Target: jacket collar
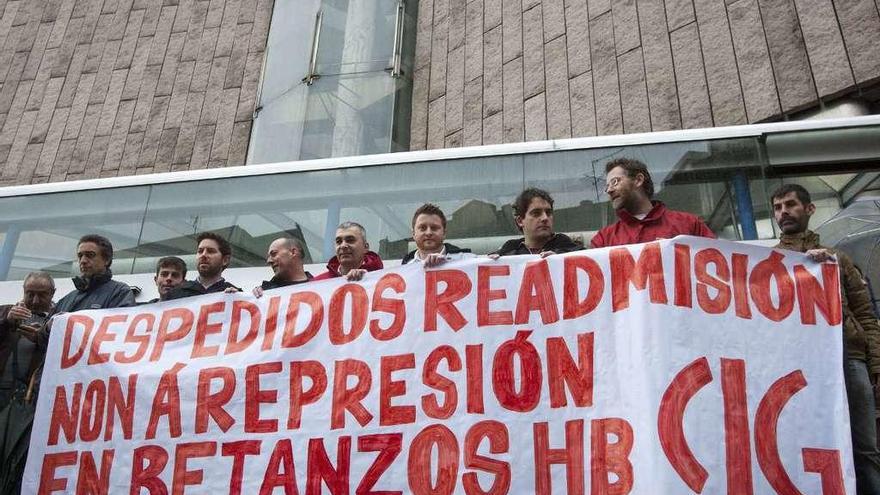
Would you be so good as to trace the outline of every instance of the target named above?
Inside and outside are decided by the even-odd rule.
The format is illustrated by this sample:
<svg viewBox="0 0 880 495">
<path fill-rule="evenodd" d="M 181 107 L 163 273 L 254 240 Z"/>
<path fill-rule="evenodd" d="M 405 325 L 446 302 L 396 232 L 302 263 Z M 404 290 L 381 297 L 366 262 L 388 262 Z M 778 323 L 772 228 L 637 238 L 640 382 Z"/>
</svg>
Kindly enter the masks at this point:
<svg viewBox="0 0 880 495">
<path fill-rule="evenodd" d="M 92 290 L 104 284 L 112 279 L 112 271 L 108 268 L 102 273 L 89 277 L 76 276 L 72 280 L 76 289 L 81 292 L 84 292 Z"/>
<path fill-rule="evenodd" d="M 371 251 L 367 251 L 364 256 L 364 258 L 359 268 L 371 271 L 379 270 L 384 268 L 383 262 L 377 253 Z M 340 263 L 337 256 L 332 257 L 326 265 L 329 272 L 330 272 L 337 276 L 342 275 L 339 273 Z"/>
<path fill-rule="evenodd" d="M 790 250 L 805 251 L 817 248 L 820 246 L 820 236 L 816 233 L 808 229 L 802 232 L 794 234 L 782 234 L 780 237 L 779 247 L 784 247 Z"/>
<path fill-rule="evenodd" d="M 634 216 L 624 208 L 621 208 L 616 211 L 618 218 L 623 222 L 632 225 L 636 225 L 640 223 L 648 223 L 656 221 L 660 219 L 666 211 L 666 207 L 664 203 L 656 200 L 652 200 L 652 208 L 648 213 L 644 219 L 640 220 Z"/>
</svg>

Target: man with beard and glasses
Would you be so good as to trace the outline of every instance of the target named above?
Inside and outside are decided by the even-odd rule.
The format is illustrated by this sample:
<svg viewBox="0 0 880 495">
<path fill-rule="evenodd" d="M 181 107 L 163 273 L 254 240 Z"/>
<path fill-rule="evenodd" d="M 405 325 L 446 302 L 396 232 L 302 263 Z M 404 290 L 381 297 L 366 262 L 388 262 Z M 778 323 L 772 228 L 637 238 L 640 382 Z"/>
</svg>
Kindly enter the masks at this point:
<svg viewBox="0 0 880 495">
<path fill-rule="evenodd" d="M 626 158 L 619 158 L 606 163 L 606 182 L 605 189 L 618 216 L 618 221 L 599 230 L 590 242 L 592 248 L 641 243 L 683 235 L 690 235 L 711 238 L 716 238 L 714 234 L 699 217 L 690 213 L 668 209 L 662 202 L 651 199 L 654 193 L 654 185 L 646 165 L 638 160 Z"/>
<path fill-rule="evenodd" d="M 554 232 L 553 223 L 553 211 L 554 200 L 547 191 L 535 188 L 528 188 L 521 192 L 515 200 L 513 205 L 516 225 L 523 234 L 523 238 L 513 239 L 506 242 L 495 252 L 490 254 L 491 258 L 496 259 L 500 256 L 531 254 L 539 254 L 544 257 L 554 254 L 559 254 L 584 249 L 565 234 Z"/>
<path fill-rule="evenodd" d="M 309 282 L 313 279 L 312 274 L 304 270 L 303 261 L 303 254 L 304 250 L 301 242 L 295 238 L 284 237 L 273 240 L 268 249 L 266 262 L 272 269 L 275 275 L 269 280 L 263 281 L 261 285 L 253 289 L 253 294 L 258 298 L 262 296 L 264 291 L 287 286 Z"/>
<path fill-rule="evenodd" d="M 220 292 L 241 292 L 239 288 L 225 280 L 222 276 L 223 271 L 230 265 L 232 257 L 232 249 L 230 244 L 224 237 L 212 232 L 203 232 L 196 237 L 197 243 L 197 270 L 199 274 L 196 280 L 186 281 L 171 292 L 166 299 L 170 300 Z"/>
<path fill-rule="evenodd" d="M 858 494 L 880 494 L 880 451 L 877 446 L 877 433 L 875 419 L 875 399 L 880 389 L 880 326 L 874 313 L 868 288 L 860 273 L 848 256 L 843 253 L 820 245 L 819 235 L 809 230 L 809 221 L 816 209 L 807 190 L 798 184 L 784 184 L 771 195 L 774 218 L 782 233 L 776 248 L 802 252 L 818 263 L 837 258 L 841 275 L 842 319 L 844 346 L 844 376 L 848 399 L 854 460 Z"/>
<path fill-rule="evenodd" d="M 370 251 L 364 227 L 355 222 L 344 222 L 337 227 L 335 235 L 336 255 L 327 262 L 327 271 L 315 277 L 315 281 L 343 277 L 350 281 L 356 281 L 362 279 L 365 274 L 370 271 L 380 270 L 385 266 L 377 253 Z"/>
</svg>

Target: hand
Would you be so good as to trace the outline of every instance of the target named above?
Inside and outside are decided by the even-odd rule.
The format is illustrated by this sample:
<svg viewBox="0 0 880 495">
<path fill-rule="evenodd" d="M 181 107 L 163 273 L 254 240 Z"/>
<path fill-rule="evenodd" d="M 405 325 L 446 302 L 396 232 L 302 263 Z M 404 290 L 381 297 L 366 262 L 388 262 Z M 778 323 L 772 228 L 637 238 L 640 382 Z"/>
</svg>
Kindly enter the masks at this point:
<svg viewBox="0 0 880 495">
<path fill-rule="evenodd" d="M 438 253 L 431 253 L 426 256 L 422 261 L 424 268 L 428 268 L 440 265 L 446 261 L 446 257 Z"/>
<path fill-rule="evenodd" d="M 253 295 L 258 298 L 262 297 L 264 293 L 264 291 L 261 286 L 260 288 L 259 286 L 254 288 L 252 291 Z"/>
<path fill-rule="evenodd" d="M 224 293 L 228 294 L 232 294 L 240 292 L 239 291 L 239 290 L 233 287 L 229 287 L 224 290 Z"/>
<path fill-rule="evenodd" d="M 494 261 L 494 260 L 498 260 L 500 257 L 500 255 L 496 253 L 492 253 L 487 255 L 488 257 L 489 258 Z"/>
<path fill-rule="evenodd" d="M 12 320 L 22 321 L 27 319 L 31 317 L 32 313 L 29 309 L 25 307 L 23 303 L 18 303 L 11 307 L 7 315 L 7 319 Z"/>
<path fill-rule="evenodd" d="M 819 249 L 812 249 L 805 252 L 805 254 L 815 262 L 823 262 L 836 259 L 833 253 L 827 249 L 821 248 Z"/>
<path fill-rule="evenodd" d="M 345 276 L 346 280 L 351 281 L 360 281 L 368 271 L 364 269 L 351 269 Z"/>
<path fill-rule="evenodd" d="M 32 342 L 36 342 L 37 333 L 41 327 L 38 325 L 19 325 L 18 328 L 20 335 L 26 338 Z"/>
<path fill-rule="evenodd" d="M 539 255 L 542 259 L 550 256 L 556 254 L 555 252 L 551 251 L 542 251 Z"/>
</svg>

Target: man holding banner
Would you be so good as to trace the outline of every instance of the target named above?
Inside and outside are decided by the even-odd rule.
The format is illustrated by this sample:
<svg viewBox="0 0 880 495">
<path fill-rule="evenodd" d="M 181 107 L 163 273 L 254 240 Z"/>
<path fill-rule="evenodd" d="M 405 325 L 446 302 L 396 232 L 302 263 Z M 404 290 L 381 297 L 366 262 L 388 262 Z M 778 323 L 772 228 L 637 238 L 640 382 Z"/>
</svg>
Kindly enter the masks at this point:
<svg viewBox="0 0 880 495">
<path fill-rule="evenodd" d="M 543 257 L 580 250 L 584 247 L 576 243 L 565 234 L 554 232 L 554 201 L 548 192 L 537 188 L 527 188 L 518 195 L 513 204 L 515 223 L 524 236 L 521 238 L 508 240 L 494 253 L 489 256 L 495 258 L 502 256 L 529 254 L 539 254 Z"/>
<path fill-rule="evenodd" d="M 362 279 L 365 273 L 383 269 L 384 265 L 379 255 L 369 249 L 369 245 L 366 239 L 366 232 L 364 227 L 358 223 L 349 221 L 338 225 L 335 235 L 335 247 L 336 255 L 327 262 L 327 272 L 317 275 L 314 280 L 325 280 L 344 276 L 347 280 L 354 281 Z"/>
</svg>

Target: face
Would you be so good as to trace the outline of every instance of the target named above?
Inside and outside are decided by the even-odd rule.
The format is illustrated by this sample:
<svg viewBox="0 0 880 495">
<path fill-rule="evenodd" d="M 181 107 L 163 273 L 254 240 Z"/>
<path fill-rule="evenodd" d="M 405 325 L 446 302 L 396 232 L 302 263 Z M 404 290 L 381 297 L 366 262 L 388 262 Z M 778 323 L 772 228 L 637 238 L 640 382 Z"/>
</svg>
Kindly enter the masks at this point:
<svg viewBox="0 0 880 495">
<path fill-rule="evenodd" d="M 439 252 L 442 248 L 442 244 L 445 239 L 445 229 L 440 216 L 431 214 L 420 214 L 416 219 L 413 228 L 413 238 L 417 247 L 420 251 L 428 253 L 433 252 Z"/>
<path fill-rule="evenodd" d="M 182 284 L 185 274 L 175 267 L 171 266 L 166 267 L 161 267 L 154 278 L 160 297 L 163 298 L 173 290 Z"/>
<path fill-rule="evenodd" d="M 26 307 L 32 311 L 47 312 L 51 308 L 52 298 L 54 296 L 55 290 L 46 279 L 38 278 L 29 278 L 24 284 L 23 289 L 24 295 L 23 299 Z"/>
<path fill-rule="evenodd" d="M 268 249 L 266 262 L 272 269 L 276 275 L 283 273 L 291 273 L 295 265 L 297 258 L 297 250 L 292 247 L 288 247 L 283 239 L 278 239 L 271 244 Z"/>
<path fill-rule="evenodd" d="M 212 239 L 204 239 L 198 244 L 197 255 L 197 268 L 199 275 L 203 278 L 210 278 L 220 275 L 229 263 L 231 256 L 221 254 L 218 243 Z"/>
<path fill-rule="evenodd" d="M 90 242 L 85 242 L 78 245 L 77 252 L 78 263 L 81 275 L 85 277 L 90 277 L 105 272 L 108 266 L 108 261 L 101 253 L 100 247 L 96 243 Z"/>
<path fill-rule="evenodd" d="M 795 234 L 803 232 L 808 229 L 809 219 L 815 211 L 815 205 L 811 203 L 804 205 L 797 197 L 796 192 L 791 192 L 782 197 L 773 199 L 774 219 L 784 234 Z"/>
<path fill-rule="evenodd" d="M 634 178 L 627 175 L 626 170 L 621 167 L 615 167 L 606 174 L 606 184 L 605 191 L 611 200 L 613 208 L 616 210 L 629 207 L 634 203 L 637 198 L 637 193 L 645 180 L 641 174 L 637 174 Z"/>
<path fill-rule="evenodd" d="M 553 209 L 549 202 L 541 198 L 533 198 L 524 216 L 515 218 L 517 225 L 521 228 L 526 239 L 536 240 L 549 239 L 553 234 Z"/>
<path fill-rule="evenodd" d="M 357 228 L 352 227 L 345 229 L 337 229 L 335 238 L 336 254 L 341 266 L 350 269 L 358 267 L 362 264 L 365 254 L 369 247 Z"/>
</svg>

